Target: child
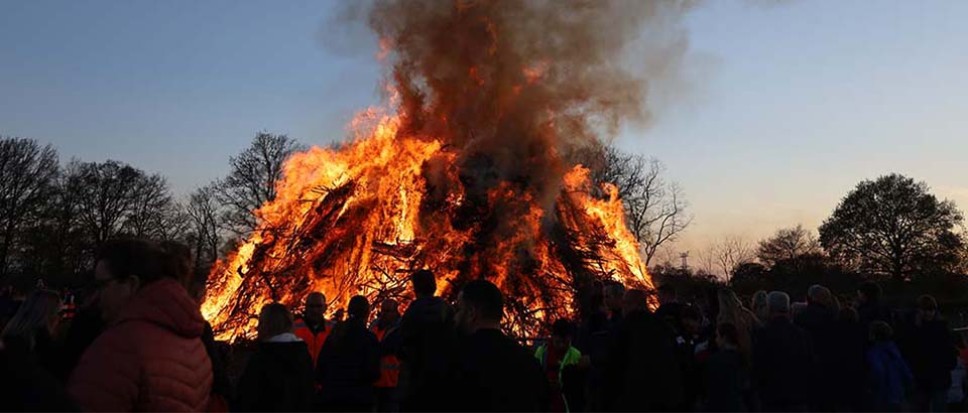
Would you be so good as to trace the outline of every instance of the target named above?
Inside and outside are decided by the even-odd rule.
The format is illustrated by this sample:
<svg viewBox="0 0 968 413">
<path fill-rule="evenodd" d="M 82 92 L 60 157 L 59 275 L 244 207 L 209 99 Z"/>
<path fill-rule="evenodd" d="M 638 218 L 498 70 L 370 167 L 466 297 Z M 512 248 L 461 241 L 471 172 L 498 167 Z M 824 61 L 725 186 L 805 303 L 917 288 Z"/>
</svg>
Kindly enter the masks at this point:
<svg viewBox="0 0 968 413">
<path fill-rule="evenodd" d="M 577 392 L 569 391 L 578 383 L 565 382 L 564 377 L 574 375 L 566 373 L 566 369 L 577 367 L 581 358 L 581 352 L 571 345 L 572 327 L 569 321 L 561 319 L 553 323 L 551 340 L 537 349 L 535 355 L 546 374 L 551 385 L 551 412 L 569 412 L 569 400 L 575 403 L 576 394 L 581 392 L 580 385 Z"/>
<path fill-rule="evenodd" d="M 913 381 L 912 373 L 902 357 L 898 348 L 892 339 L 893 331 L 890 325 L 882 321 L 874 321 L 870 327 L 870 337 L 873 343 L 866 356 L 869 375 L 868 381 L 870 386 L 871 406 L 875 411 L 900 411 L 907 399 L 906 392 L 911 388 Z"/>
</svg>

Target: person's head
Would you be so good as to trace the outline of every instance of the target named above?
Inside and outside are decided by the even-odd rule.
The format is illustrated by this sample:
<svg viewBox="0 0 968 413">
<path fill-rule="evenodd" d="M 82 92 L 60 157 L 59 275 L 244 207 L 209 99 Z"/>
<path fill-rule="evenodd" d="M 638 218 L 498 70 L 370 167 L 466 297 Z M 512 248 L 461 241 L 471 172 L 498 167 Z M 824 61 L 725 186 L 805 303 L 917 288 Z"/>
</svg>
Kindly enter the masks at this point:
<svg viewBox="0 0 968 413">
<path fill-rule="evenodd" d="M 379 313 L 379 318 L 392 321 L 400 317 L 399 310 L 399 305 L 396 300 L 391 298 L 387 298 L 381 302 Z"/>
<path fill-rule="evenodd" d="M 832 292 L 827 288 L 818 284 L 814 284 L 807 289 L 807 303 L 812 304 L 818 304 L 824 306 L 829 306 L 833 298 Z"/>
<path fill-rule="evenodd" d="M 756 316 L 764 320 L 769 315 L 768 310 L 767 299 L 768 293 L 763 290 L 757 290 L 754 294 L 751 300 L 752 309 Z"/>
<path fill-rule="evenodd" d="M 257 330 L 259 340 L 265 341 L 281 334 L 292 332 L 293 323 L 293 319 L 288 309 L 283 305 L 279 303 L 271 303 L 263 306 L 259 316 L 259 321 Z"/>
<path fill-rule="evenodd" d="M 572 323 L 566 319 L 560 319 L 553 322 L 552 329 L 551 342 L 554 347 L 560 349 L 564 349 L 571 346 L 571 342 L 574 332 L 574 327 Z"/>
<path fill-rule="evenodd" d="M 324 294 L 320 292 L 312 292 L 307 295 L 305 300 L 303 312 L 303 320 L 308 323 L 313 324 L 318 324 L 323 322 L 325 312 L 327 308 L 326 298 Z"/>
<path fill-rule="evenodd" d="M 657 288 L 658 298 L 660 304 L 674 303 L 678 301 L 678 297 L 676 289 L 671 285 L 667 284 L 663 284 Z"/>
<path fill-rule="evenodd" d="M 696 306 L 688 305 L 682 309 L 680 316 L 680 323 L 683 329 L 683 333 L 689 335 L 695 335 L 699 333 L 702 327 L 702 315 L 700 311 Z"/>
<path fill-rule="evenodd" d="M 497 286 L 487 280 L 475 280 L 466 284 L 462 289 L 458 297 L 458 307 L 456 318 L 460 328 L 469 334 L 481 329 L 499 328 L 504 314 L 504 298 Z"/>
<path fill-rule="evenodd" d="M 411 278 L 415 295 L 418 298 L 435 296 L 436 290 L 436 279 L 433 273 L 429 270 L 424 269 L 414 272 Z"/>
<path fill-rule="evenodd" d="M 767 297 L 767 303 L 770 317 L 789 316 L 791 308 L 789 295 L 787 293 L 780 291 L 771 291 Z"/>
<path fill-rule="evenodd" d="M 930 295 L 921 295 L 917 300 L 919 318 L 924 321 L 932 321 L 937 317 L 938 309 L 938 304 L 934 297 Z"/>
<path fill-rule="evenodd" d="M 893 336 L 893 330 L 891 326 L 887 323 L 883 321 L 875 321 L 871 323 L 869 329 L 870 339 L 875 342 L 881 342 L 890 341 Z"/>
<path fill-rule="evenodd" d="M 107 241 L 98 249 L 95 260 L 95 280 L 98 287 L 98 295 L 97 300 L 104 320 L 109 321 L 115 319 L 130 299 L 139 289 L 163 278 L 174 278 L 174 274 L 165 271 L 165 253 L 156 245 L 145 240 L 123 239 Z"/>
<path fill-rule="evenodd" d="M 845 306 L 840 309 L 838 316 L 839 320 L 848 323 L 853 323 L 851 324 L 859 323 L 860 319 L 859 315 L 856 309 L 850 306 Z"/>
<path fill-rule="evenodd" d="M 617 312 L 622 309 L 624 296 L 626 291 L 624 285 L 616 281 L 610 281 L 604 284 L 603 292 L 605 304 L 610 311 Z"/>
<path fill-rule="evenodd" d="M 358 295 L 352 297 L 348 303 L 347 310 L 348 317 L 352 319 L 362 320 L 366 321 L 369 315 L 370 307 L 369 302 L 364 295 Z"/>
<path fill-rule="evenodd" d="M 163 241 L 159 245 L 164 254 L 164 271 L 168 272 L 168 276 L 176 279 L 183 283 L 186 288 L 190 288 L 193 280 L 192 273 L 192 256 L 191 249 L 184 244 L 174 241 Z"/>
<path fill-rule="evenodd" d="M 61 303 L 60 297 L 56 292 L 48 290 L 36 290 L 22 303 L 15 314 L 8 322 L 2 333 L 2 337 L 18 337 L 26 341 L 29 346 L 33 348 L 35 335 L 38 331 L 43 329 L 52 335 L 60 319 L 59 314 Z"/>
<path fill-rule="evenodd" d="M 858 289 L 858 300 L 862 303 L 876 303 L 880 300 L 882 293 L 881 287 L 875 282 L 868 281 L 861 284 Z"/>
<path fill-rule="evenodd" d="M 625 292 L 624 301 L 622 309 L 623 313 L 630 314 L 635 312 L 648 311 L 648 294 L 645 290 L 637 289 L 632 289 Z"/>
<path fill-rule="evenodd" d="M 724 322 L 726 323 L 718 323 L 716 331 L 716 343 L 723 348 L 735 348 L 738 344 L 739 338 L 738 340 L 739 334 L 736 325 L 732 323 Z"/>
</svg>

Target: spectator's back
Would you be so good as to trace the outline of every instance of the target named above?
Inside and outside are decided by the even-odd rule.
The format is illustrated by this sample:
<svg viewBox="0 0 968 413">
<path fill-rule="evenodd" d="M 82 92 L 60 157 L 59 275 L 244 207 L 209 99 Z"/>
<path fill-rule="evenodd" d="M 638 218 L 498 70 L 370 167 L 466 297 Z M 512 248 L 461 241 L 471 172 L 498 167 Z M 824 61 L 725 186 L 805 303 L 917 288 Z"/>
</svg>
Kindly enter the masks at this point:
<svg viewBox="0 0 968 413">
<path fill-rule="evenodd" d="M 801 410 L 806 408 L 810 387 L 810 379 L 813 374 L 813 351 L 809 337 L 806 332 L 793 324 L 789 316 L 789 296 L 781 292 L 771 292 L 768 298 L 771 316 L 765 327 L 757 331 L 754 338 L 753 359 L 753 371 L 756 388 L 764 410 L 771 411 Z"/>
<path fill-rule="evenodd" d="M 311 357 L 304 342 L 292 333 L 292 318 L 287 309 L 279 303 L 265 305 L 260 315 L 259 335 L 260 339 L 256 352 L 249 360 L 238 384 L 238 395 L 234 408 L 238 411 L 309 411 L 312 407 L 314 392 L 314 374 L 311 364 Z"/>
<path fill-rule="evenodd" d="M 682 370 L 677 357 L 674 333 L 669 326 L 646 309 L 646 295 L 640 290 L 630 290 L 626 295 L 626 313 L 622 322 L 615 332 L 611 340 L 605 367 L 602 403 L 607 411 L 636 411 L 673 410 L 680 406 L 684 395 Z"/>
<path fill-rule="evenodd" d="M 400 347 L 398 351 L 398 356 L 401 362 L 401 370 L 398 387 L 401 394 L 401 409 L 407 411 L 438 411 L 447 409 L 441 395 L 446 395 L 451 384 L 451 374 L 454 362 L 456 343 L 456 334 L 453 308 L 442 299 L 433 295 L 436 289 L 436 284 L 433 274 L 425 270 L 417 272 L 412 276 L 416 299 L 410 303 L 401 320 L 399 330 Z"/>
</svg>

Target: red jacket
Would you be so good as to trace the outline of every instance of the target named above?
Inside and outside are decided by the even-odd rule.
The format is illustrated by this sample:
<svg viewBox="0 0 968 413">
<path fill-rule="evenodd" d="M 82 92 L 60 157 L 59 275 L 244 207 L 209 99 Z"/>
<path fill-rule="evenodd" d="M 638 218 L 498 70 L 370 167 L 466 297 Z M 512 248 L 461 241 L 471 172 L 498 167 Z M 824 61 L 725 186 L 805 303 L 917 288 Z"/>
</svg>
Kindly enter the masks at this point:
<svg viewBox="0 0 968 413">
<path fill-rule="evenodd" d="M 197 304 L 177 281 L 165 278 L 143 287 L 126 306 L 118 320 L 106 329 L 84 353 L 70 380 L 68 391 L 85 411 L 202 411 L 207 407 L 213 379 L 210 360 L 200 338 L 205 325 Z"/>
</svg>

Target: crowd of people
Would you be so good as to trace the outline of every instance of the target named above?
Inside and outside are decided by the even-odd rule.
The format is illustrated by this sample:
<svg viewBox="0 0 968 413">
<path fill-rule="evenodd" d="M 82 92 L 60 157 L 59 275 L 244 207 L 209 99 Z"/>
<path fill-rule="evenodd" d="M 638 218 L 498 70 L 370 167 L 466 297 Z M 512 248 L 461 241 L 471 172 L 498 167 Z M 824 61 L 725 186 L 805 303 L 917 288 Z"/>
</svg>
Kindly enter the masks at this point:
<svg viewBox="0 0 968 413">
<path fill-rule="evenodd" d="M 212 330 L 199 311 L 205 285 L 191 278 L 190 253 L 183 245 L 119 239 L 102 245 L 95 260 L 94 283 L 77 309 L 66 312 L 61 294 L 41 288 L 29 294 L 4 323 L 0 345 L 0 402 L 5 410 L 109 411 L 545 411 L 939 411 L 963 409 L 967 350 L 961 337 L 950 330 L 932 296 L 921 296 L 910 311 L 888 307 L 877 284 L 864 283 L 849 304 L 821 285 L 811 286 L 803 303 L 793 303 L 785 291 L 757 292 L 746 305 L 730 290 L 723 288 L 701 300 L 681 299 L 671 286 L 659 286 L 657 294 L 613 282 L 592 284 L 582 295 L 587 302 L 578 318 L 554 320 L 545 339 L 522 341 L 502 331 L 504 298 L 499 288 L 485 279 L 466 282 L 453 303 L 439 297 L 436 276 L 426 269 L 411 275 L 413 299 L 401 315 L 399 302 L 385 298 L 374 312 L 365 296 L 353 296 L 335 319 L 327 319 L 327 298 L 320 292 L 309 293 L 296 309 L 272 302 L 259 309 L 256 342 L 239 375 L 231 377 Z"/>
</svg>

